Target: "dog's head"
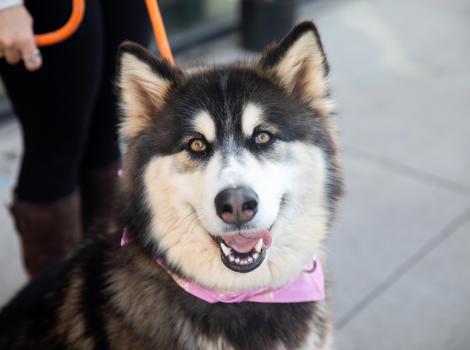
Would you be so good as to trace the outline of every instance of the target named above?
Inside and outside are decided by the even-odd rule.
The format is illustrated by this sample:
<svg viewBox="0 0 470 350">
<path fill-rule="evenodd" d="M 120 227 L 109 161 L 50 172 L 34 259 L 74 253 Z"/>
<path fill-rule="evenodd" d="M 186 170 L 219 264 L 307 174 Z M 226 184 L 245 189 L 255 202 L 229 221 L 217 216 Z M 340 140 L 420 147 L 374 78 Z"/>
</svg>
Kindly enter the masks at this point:
<svg viewBox="0 0 470 350">
<path fill-rule="evenodd" d="M 306 22 L 297 26 L 278 44 L 272 47 L 256 62 L 219 67 L 206 67 L 185 71 L 157 58 L 140 46 L 129 43 L 123 45 L 120 54 L 119 82 L 123 115 L 121 134 L 128 147 L 124 160 L 123 184 L 125 195 L 126 223 L 139 241 L 161 256 L 171 268 L 207 287 L 231 291 L 280 285 L 299 274 L 315 255 L 321 254 L 321 247 L 334 213 L 335 203 L 341 191 L 334 136 L 330 126 L 330 103 L 327 82 L 328 66 L 318 33 L 312 22 Z"/>
</svg>

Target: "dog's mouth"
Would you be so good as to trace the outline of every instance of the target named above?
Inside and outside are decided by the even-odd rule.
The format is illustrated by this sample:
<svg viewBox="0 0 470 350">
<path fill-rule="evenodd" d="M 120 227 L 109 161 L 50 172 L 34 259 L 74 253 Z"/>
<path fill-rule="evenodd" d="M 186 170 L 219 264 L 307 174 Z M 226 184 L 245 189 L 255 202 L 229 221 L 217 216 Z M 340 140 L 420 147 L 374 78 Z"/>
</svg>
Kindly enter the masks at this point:
<svg viewBox="0 0 470 350">
<path fill-rule="evenodd" d="M 220 249 L 221 259 L 226 267 L 236 272 L 245 273 L 252 271 L 261 265 L 265 258 L 267 250 L 271 244 L 272 239 L 269 231 L 267 229 L 262 231 L 250 232 L 244 232 L 242 231 L 237 234 L 231 235 L 224 237 L 213 237 Z"/>
</svg>

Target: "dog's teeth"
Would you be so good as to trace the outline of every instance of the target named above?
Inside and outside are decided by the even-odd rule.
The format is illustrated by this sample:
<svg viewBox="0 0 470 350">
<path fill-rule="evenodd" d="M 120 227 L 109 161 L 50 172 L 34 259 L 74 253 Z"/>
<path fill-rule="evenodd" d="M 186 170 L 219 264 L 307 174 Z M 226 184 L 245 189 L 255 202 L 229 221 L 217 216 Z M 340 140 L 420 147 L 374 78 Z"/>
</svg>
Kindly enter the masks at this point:
<svg viewBox="0 0 470 350">
<path fill-rule="evenodd" d="M 223 252 L 225 256 L 229 256 L 231 252 L 231 248 L 228 247 L 222 242 L 220 245 Z"/>
<path fill-rule="evenodd" d="M 259 255 L 259 253 L 254 253 L 253 255 L 253 259 L 256 260 L 258 259 Z"/>
<path fill-rule="evenodd" d="M 256 252 L 259 252 L 257 253 L 261 252 L 263 244 L 263 240 L 264 239 L 260 238 L 255 247 Z"/>
<path fill-rule="evenodd" d="M 238 264 L 240 264 L 240 260 L 237 256 L 237 258 L 235 258 L 235 262 Z"/>
<path fill-rule="evenodd" d="M 229 257 L 230 262 L 234 262 L 235 258 L 231 255 Z"/>
<path fill-rule="evenodd" d="M 251 263 L 249 264 L 253 263 L 253 259 L 254 258 L 250 257 L 246 260 L 248 260 L 248 263 Z"/>
</svg>

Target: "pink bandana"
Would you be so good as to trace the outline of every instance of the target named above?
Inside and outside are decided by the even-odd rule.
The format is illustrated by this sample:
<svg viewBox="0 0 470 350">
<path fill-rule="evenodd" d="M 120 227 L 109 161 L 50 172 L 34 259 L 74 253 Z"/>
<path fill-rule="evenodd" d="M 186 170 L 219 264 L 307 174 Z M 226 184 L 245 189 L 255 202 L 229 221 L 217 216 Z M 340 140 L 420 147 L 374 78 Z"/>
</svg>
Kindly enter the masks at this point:
<svg viewBox="0 0 470 350">
<path fill-rule="evenodd" d="M 167 268 L 161 259 L 157 258 L 156 261 L 173 279 L 179 286 L 192 295 L 209 303 L 215 303 L 219 302 L 226 303 L 249 302 L 270 303 L 290 303 L 320 301 L 325 299 L 325 290 L 324 275 L 322 267 L 318 260 L 313 260 L 299 276 L 281 287 L 274 289 L 269 289 L 263 288 L 237 293 L 225 293 L 203 287 L 192 281 L 186 280 L 172 272 Z M 128 229 L 124 229 L 123 235 L 121 239 L 121 247 L 129 242 Z"/>
</svg>

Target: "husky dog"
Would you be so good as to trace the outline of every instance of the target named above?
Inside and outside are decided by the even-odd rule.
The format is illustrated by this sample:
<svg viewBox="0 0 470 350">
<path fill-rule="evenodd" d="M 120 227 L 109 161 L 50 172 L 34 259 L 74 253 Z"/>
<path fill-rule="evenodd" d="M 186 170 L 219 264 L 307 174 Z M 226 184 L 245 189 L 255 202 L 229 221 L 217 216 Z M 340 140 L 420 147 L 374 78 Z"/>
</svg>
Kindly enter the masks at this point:
<svg viewBox="0 0 470 350">
<path fill-rule="evenodd" d="M 331 337 L 331 325 L 325 300 L 276 302 L 276 293 L 284 288 L 296 296 L 300 289 L 293 287 L 292 280 L 304 283 L 299 278 L 315 256 L 317 262 L 323 261 L 322 247 L 334 217 L 336 203 L 341 193 L 341 183 L 334 132 L 331 126 L 331 106 L 327 82 L 328 66 L 317 30 L 312 22 L 304 22 L 296 27 L 279 43 L 271 47 L 255 62 L 185 70 L 170 65 L 136 44 L 126 43 L 121 47 L 118 81 L 123 115 L 121 135 L 128 148 L 123 160 L 122 193 L 117 201 L 120 211 L 114 228 L 93 241 L 82 244 L 72 256 L 21 291 L 3 310 L 0 316 L 0 349 L 250 349 L 328 349 Z M 261 302 L 248 298 L 226 302 L 217 299 L 225 294 L 238 296 L 261 290 L 274 299 Z M 118 244 L 124 231 L 126 244 Z M 208 291 L 213 300 L 200 296 Z"/>
</svg>

